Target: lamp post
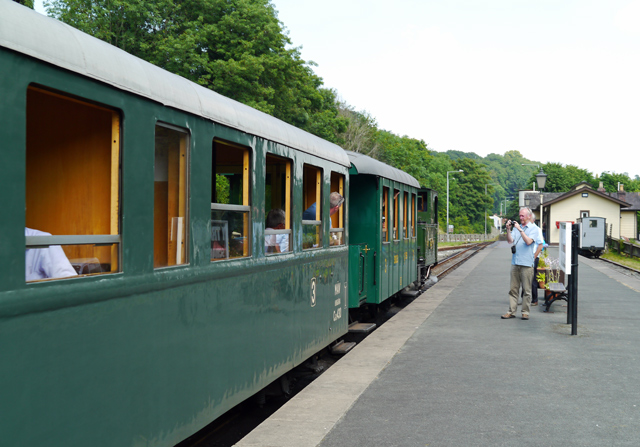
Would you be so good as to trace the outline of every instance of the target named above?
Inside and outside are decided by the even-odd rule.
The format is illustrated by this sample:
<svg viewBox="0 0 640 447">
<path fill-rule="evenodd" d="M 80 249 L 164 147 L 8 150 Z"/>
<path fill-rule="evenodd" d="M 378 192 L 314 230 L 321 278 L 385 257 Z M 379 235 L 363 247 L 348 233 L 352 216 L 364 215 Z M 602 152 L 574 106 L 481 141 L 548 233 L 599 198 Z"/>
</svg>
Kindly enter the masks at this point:
<svg viewBox="0 0 640 447">
<path fill-rule="evenodd" d="M 542 191 L 546 184 L 547 174 L 545 174 L 540 166 L 536 164 L 522 164 L 523 166 L 526 165 L 536 166 L 539 170 L 539 173 L 535 175 L 537 184 L 540 191 L 540 207 L 539 212 L 540 216 L 540 226 L 543 227 L 543 196 Z"/>
<path fill-rule="evenodd" d="M 486 208 L 485 206 L 485 211 L 484 228 L 484 241 L 486 241 L 487 232 L 486 228 L 487 224 L 487 215 Z M 487 184 L 485 184 L 485 197 L 487 194 Z"/>
<path fill-rule="evenodd" d="M 464 172 L 462 169 L 455 171 L 447 171 L 447 219 L 446 228 L 447 238 L 447 242 L 449 242 L 449 173 L 456 172 Z"/>
<path fill-rule="evenodd" d="M 484 235 L 484 239 L 486 242 L 487 232 L 487 212 L 485 207 L 485 226 Z M 485 184 L 485 197 L 487 194 L 487 188 L 489 184 Z M 492 185 L 494 185 L 493 183 Z"/>
</svg>

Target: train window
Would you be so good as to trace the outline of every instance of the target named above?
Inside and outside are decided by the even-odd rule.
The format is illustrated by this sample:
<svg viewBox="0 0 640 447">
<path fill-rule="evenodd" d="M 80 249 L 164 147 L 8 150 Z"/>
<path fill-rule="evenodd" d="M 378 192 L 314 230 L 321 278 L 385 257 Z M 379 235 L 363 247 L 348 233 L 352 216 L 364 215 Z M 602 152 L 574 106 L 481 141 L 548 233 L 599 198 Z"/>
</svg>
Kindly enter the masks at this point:
<svg viewBox="0 0 640 447">
<path fill-rule="evenodd" d="M 26 244 L 26 282 L 84 275 L 114 273 L 120 271 L 119 193 L 120 175 L 120 114 L 109 108 L 32 86 L 27 89 L 26 190 L 25 240 Z"/>
<path fill-rule="evenodd" d="M 331 174 L 330 218 L 331 220 L 330 239 L 330 245 L 335 246 L 340 245 L 344 245 L 344 218 L 345 214 L 344 211 L 345 207 L 344 202 L 344 175 L 333 172 Z"/>
<path fill-rule="evenodd" d="M 388 208 L 389 196 L 389 187 L 383 187 L 382 210 L 382 242 L 389 242 L 389 237 L 387 229 L 387 223 L 389 220 L 388 212 L 389 206 Z"/>
<path fill-rule="evenodd" d="M 251 250 L 250 242 L 251 238 L 250 231 L 251 214 L 250 199 L 250 152 L 249 148 L 218 140 L 213 141 L 212 169 L 211 216 L 211 261 L 246 257 L 250 256 Z"/>
<path fill-rule="evenodd" d="M 305 210 L 302 217 L 303 239 L 303 249 L 317 248 L 322 246 L 322 224 L 321 220 L 322 196 L 322 169 L 308 165 L 304 165 L 303 170 L 303 209 Z"/>
<path fill-rule="evenodd" d="M 393 217 L 393 240 L 399 240 L 400 236 L 398 228 L 399 210 L 399 201 L 400 203 L 399 194 L 399 190 L 394 189 L 394 193 L 393 202 L 394 206 Z"/>
<path fill-rule="evenodd" d="M 416 236 L 416 195 L 412 193 L 411 198 L 411 234 L 414 239 Z"/>
<path fill-rule="evenodd" d="M 409 224 L 408 220 L 410 216 L 409 211 L 408 204 L 409 206 L 408 192 L 404 192 L 403 209 L 403 238 L 409 238 L 410 236 L 409 232 L 408 231 L 410 227 Z"/>
<path fill-rule="evenodd" d="M 154 199 L 154 268 L 158 268 L 179 265 L 188 263 L 187 254 L 187 211 L 188 191 L 187 184 L 188 148 L 188 136 L 187 131 L 158 123 L 155 129 Z"/>
<path fill-rule="evenodd" d="M 266 158 L 265 191 L 265 210 L 270 210 L 266 213 L 265 234 L 265 251 L 266 255 L 291 251 L 292 232 L 291 227 L 291 170 L 292 164 L 291 160 L 267 154 Z"/>
</svg>

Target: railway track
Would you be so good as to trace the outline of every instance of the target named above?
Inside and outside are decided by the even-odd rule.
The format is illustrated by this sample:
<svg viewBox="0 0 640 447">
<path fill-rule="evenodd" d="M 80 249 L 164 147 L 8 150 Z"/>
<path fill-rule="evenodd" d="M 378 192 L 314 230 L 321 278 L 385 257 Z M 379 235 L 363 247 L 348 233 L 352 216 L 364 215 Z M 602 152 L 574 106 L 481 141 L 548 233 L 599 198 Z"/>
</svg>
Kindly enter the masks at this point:
<svg viewBox="0 0 640 447">
<path fill-rule="evenodd" d="M 433 275 L 440 279 L 456 268 L 478 252 L 493 243 L 492 241 L 488 242 L 484 242 L 476 244 L 462 246 L 459 251 L 457 251 L 453 254 L 441 260 L 439 260 L 437 265 L 432 268 L 431 273 Z"/>
<path fill-rule="evenodd" d="M 600 257 L 594 260 L 604 262 L 614 266 L 614 269 L 624 274 L 640 279 L 640 270 L 635 269 L 619 263 Z"/>
<path fill-rule="evenodd" d="M 302 365 L 292 372 L 293 379 L 289 382 L 289 392 L 285 395 L 270 395 L 269 390 L 266 391 L 268 399 L 263 396 L 255 396 L 234 408 L 200 431 L 175 447 L 231 447 L 270 416 L 289 400 L 341 358 L 341 356 L 332 355 L 327 348 L 317 355 L 313 363 Z M 439 261 L 438 265 L 431 269 L 431 274 L 436 276 L 440 280 L 479 251 L 491 244 L 491 241 L 443 250 L 454 252 L 450 255 Z M 382 306 L 372 321 L 379 327 L 412 302 L 415 298 L 399 296 L 389 307 Z M 343 340 L 359 342 L 365 339 L 368 334 L 346 334 Z M 426 290 L 435 283 L 427 285 Z"/>
</svg>

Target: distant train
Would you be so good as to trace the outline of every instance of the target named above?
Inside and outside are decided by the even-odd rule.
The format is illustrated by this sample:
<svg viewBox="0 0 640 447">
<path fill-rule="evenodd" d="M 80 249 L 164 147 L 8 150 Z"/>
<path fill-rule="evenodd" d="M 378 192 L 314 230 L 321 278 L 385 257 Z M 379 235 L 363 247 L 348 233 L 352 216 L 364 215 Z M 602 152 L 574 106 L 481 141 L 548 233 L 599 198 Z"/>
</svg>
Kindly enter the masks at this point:
<svg viewBox="0 0 640 447">
<path fill-rule="evenodd" d="M 90 446 L 173 446 L 338 340 L 348 331 L 348 311 L 381 304 L 402 291 L 419 290 L 437 256 L 437 193 L 422 188 L 412 176 L 370 158 L 347 153 L 335 145 L 165 71 L 57 21 L 8 0 L 0 2 L 0 132 L 3 160 L 0 166 L 0 192 L 4 210 L 0 243 L 0 410 L 0 432 L 6 445 Z M 270 209 L 284 216 L 278 227 L 266 225 Z M 344 205 L 332 207 L 332 191 L 345 199 Z"/>
</svg>

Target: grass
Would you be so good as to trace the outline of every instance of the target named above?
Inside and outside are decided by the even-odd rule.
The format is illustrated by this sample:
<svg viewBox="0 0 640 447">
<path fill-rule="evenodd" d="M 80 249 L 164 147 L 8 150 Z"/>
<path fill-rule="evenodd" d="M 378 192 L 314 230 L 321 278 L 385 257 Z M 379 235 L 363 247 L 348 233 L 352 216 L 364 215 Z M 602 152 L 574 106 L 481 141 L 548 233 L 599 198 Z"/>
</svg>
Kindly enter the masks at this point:
<svg viewBox="0 0 640 447">
<path fill-rule="evenodd" d="M 637 270 L 640 270 L 640 258 L 630 257 L 627 255 L 622 255 L 612 250 L 608 250 L 608 251 L 602 254 L 601 257 Z"/>
</svg>

